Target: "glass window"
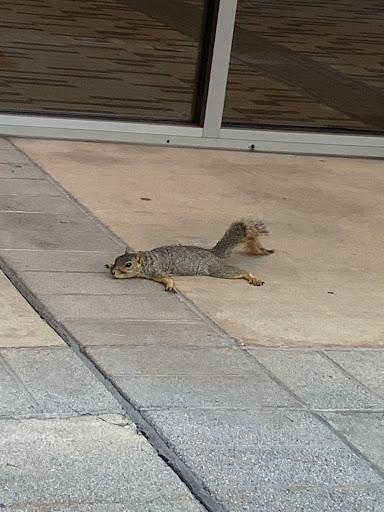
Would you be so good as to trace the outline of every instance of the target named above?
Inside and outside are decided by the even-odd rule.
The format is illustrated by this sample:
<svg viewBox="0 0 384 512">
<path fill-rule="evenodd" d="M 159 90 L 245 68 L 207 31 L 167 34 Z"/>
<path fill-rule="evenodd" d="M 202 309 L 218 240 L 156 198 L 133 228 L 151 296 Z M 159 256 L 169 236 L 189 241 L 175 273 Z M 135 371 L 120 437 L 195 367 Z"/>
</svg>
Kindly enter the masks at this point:
<svg viewBox="0 0 384 512">
<path fill-rule="evenodd" d="M 239 0 L 224 114 L 224 123 L 249 124 L 265 126 L 307 128 L 349 131 L 353 130 L 378 132 L 384 129 L 384 3 L 378 0 L 352 0 L 320 2 L 313 0 L 290 1 L 264 0 Z"/>
<path fill-rule="evenodd" d="M 191 121 L 193 114 L 198 69 L 201 34 L 204 15 L 204 2 L 186 2 L 174 0 L 30 0 L 11 0 L 0 4 L 0 110 L 48 113 L 78 113 L 82 115 L 96 115 Z"/>
</svg>

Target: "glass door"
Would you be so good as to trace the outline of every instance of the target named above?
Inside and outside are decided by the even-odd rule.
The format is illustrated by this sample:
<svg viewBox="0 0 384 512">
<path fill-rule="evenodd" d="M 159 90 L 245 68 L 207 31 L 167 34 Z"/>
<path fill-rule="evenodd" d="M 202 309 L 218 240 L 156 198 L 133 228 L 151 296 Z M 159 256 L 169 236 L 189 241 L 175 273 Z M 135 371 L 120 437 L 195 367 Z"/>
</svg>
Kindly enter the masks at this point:
<svg viewBox="0 0 384 512">
<path fill-rule="evenodd" d="M 384 132 L 384 3 L 377 0 L 352 0 L 319 2 L 315 0 L 290 1 L 268 0 L 239 0 L 237 12 L 224 114 L 224 124 L 280 128 L 293 128 L 309 130 L 324 130 L 336 132 Z"/>
</svg>

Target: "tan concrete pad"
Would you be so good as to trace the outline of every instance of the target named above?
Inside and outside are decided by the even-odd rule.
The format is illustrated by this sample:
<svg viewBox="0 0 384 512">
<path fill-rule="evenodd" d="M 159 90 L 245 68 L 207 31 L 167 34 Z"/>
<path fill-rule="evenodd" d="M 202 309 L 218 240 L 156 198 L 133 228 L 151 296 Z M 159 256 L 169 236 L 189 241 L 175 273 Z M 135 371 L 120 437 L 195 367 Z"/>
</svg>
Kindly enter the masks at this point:
<svg viewBox="0 0 384 512">
<path fill-rule="evenodd" d="M 26 301 L 5 276 L 4 274 L 0 272 L 0 347 L 32 347 L 41 346 L 64 345 L 63 340 L 46 324 Z"/>
<path fill-rule="evenodd" d="M 272 233 L 264 245 L 276 248 L 277 253 L 264 259 L 237 254 L 233 260 L 267 282 L 262 288 L 255 288 L 242 281 L 229 281 L 197 277 L 175 278 L 179 288 L 216 322 L 233 336 L 251 344 L 296 346 L 316 345 L 384 346 L 384 257 L 384 162 L 376 160 L 349 159 L 126 145 L 117 144 L 15 139 L 16 144 L 30 156 L 135 249 L 148 249 L 158 245 L 183 243 L 210 246 L 219 238 L 232 220 L 245 216 L 263 218 Z"/>
</svg>

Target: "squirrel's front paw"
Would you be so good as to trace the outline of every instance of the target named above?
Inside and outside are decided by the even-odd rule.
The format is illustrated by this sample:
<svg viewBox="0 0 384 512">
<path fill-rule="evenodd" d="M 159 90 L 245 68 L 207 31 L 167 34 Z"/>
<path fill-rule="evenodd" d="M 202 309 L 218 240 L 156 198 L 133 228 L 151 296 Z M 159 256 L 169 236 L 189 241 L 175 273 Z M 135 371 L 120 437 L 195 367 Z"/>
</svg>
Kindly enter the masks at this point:
<svg viewBox="0 0 384 512">
<path fill-rule="evenodd" d="M 252 277 L 248 279 L 249 283 L 255 286 L 262 286 L 264 283 L 264 281 L 259 279 L 255 277 Z"/>
<path fill-rule="evenodd" d="M 165 291 L 167 291 L 171 293 L 176 293 L 177 291 L 174 286 L 170 285 L 169 285 L 165 287 Z"/>
</svg>

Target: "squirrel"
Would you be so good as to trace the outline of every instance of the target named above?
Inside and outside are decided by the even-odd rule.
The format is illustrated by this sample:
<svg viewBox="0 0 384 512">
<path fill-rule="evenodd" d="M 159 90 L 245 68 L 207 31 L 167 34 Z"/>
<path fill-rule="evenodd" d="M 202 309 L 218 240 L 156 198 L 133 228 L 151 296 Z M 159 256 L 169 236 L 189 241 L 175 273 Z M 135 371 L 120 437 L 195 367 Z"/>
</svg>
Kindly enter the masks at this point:
<svg viewBox="0 0 384 512">
<path fill-rule="evenodd" d="M 265 282 L 257 278 L 249 272 L 224 263 L 223 259 L 229 256 L 234 248 L 240 244 L 245 243 L 248 252 L 253 255 L 262 256 L 270 254 L 275 251 L 261 247 L 259 236 L 268 234 L 266 227 L 261 221 L 245 219 L 233 222 L 219 241 L 213 248 L 209 249 L 193 246 L 174 245 L 155 248 L 149 251 L 140 251 L 136 253 L 130 253 L 127 248 L 124 254 L 116 258 L 114 263 L 105 265 L 110 271 L 114 278 L 120 279 L 137 278 L 146 278 L 164 284 L 166 291 L 175 293 L 176 289 L 171 274 L 181 276 L 191 276 L 198 275 L 229 279 L 246 279 L 251 285 L 262 286 Z"/>
</svg>

